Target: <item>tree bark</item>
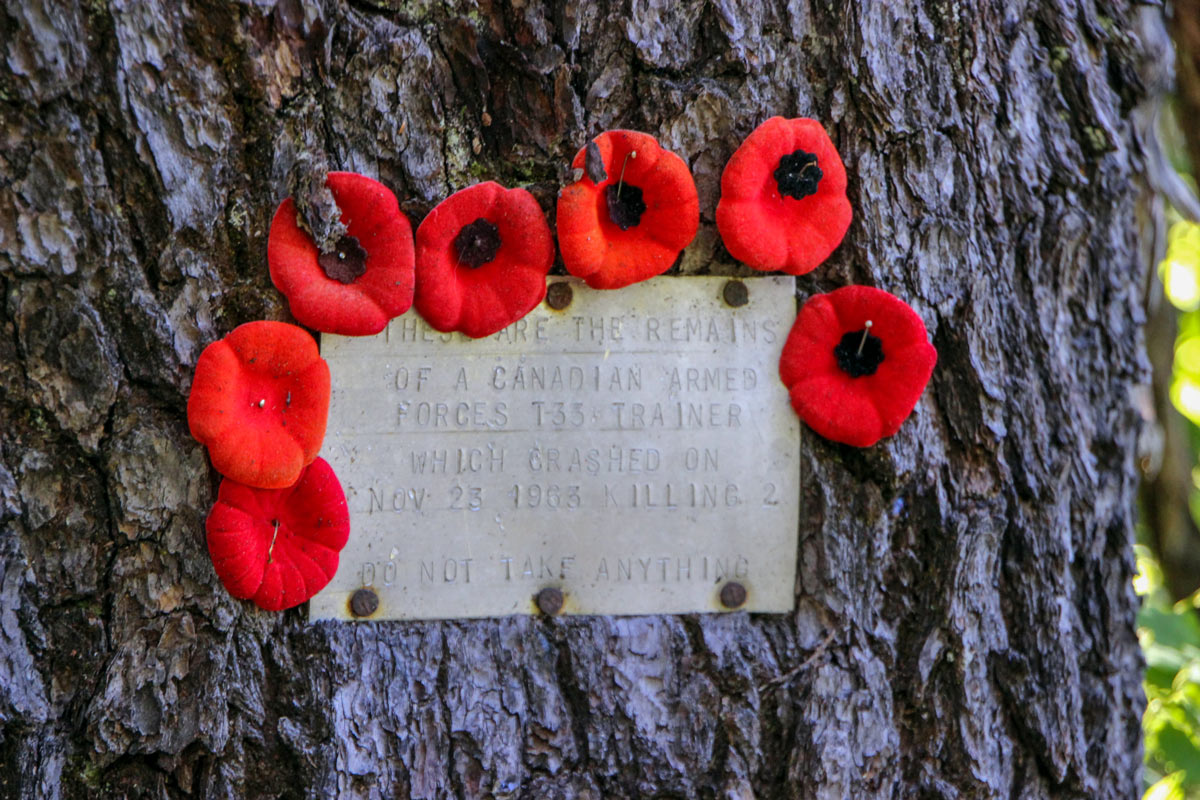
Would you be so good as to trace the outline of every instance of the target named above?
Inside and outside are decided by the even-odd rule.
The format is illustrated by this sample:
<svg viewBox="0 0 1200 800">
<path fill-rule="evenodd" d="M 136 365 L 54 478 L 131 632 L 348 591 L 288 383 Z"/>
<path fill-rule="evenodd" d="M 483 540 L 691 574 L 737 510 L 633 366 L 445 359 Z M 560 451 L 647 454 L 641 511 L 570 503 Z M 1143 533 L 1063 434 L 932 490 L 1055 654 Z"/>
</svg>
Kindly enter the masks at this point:
<svg viewBox="0 0 1200 800">
<path fill-rule="evenodd" d="M 631 0 L 628 4 L 530 0 L 509 4 L 188 0 L 6 0 L 0 19 L 0 284 L 0 797 L 941 798 L 1132 798 L 1139 787 L 1141 690 L 1131 555 L 1139 423 L 1134 391 L 1148 380 L 1141 330 L 1154 220 L 1134 109 L 1160 92 L 1162 9 L 1109 0 L 769 2 Z M 713 218 L 722 167 L 743 137 L 772 114 L 821 119 L 846 160 L 856 221 L 832 260 L 800 281 L 800 298 L 855 282 L 880 286 L 908 300 L 930 326 L 940 363 L 918 410 L 894 439 L 861 451 L 805 435 L 796 613 L 789 615 L 525 618 L 435 623 L 308 624 L 303 609 L 272 615 L 231 599 L 214 577 L 202 529 L 218 480 L 186 428 L 185 404 L 193 366 L 203 347 L 246 320 L 289 318 L 264 264 L 268 221 L 283 195 L 304 193 L 320 225 L 322 170 L 348 169 L 376 176 L 395 191 L 414 224 L 449 192 L 485 178 L 530 187 L 550 215 L 575 150 L 606 127 L 646 129 L 689 161 L 701 195 L 701 231 L 675 272 L 746 274 L 722 249 Z"/>
</svg>

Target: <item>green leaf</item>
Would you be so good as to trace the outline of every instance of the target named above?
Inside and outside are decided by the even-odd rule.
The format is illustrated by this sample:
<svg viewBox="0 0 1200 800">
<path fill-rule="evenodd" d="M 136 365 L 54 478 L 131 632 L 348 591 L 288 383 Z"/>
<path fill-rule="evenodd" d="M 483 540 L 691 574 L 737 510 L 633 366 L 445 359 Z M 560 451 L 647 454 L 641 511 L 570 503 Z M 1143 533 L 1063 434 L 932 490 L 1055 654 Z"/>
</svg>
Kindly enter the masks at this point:
<svg viewBox="0 0 1200 800">
<path fill-rule="evenodd" d="M 1163 646 L 1178 649 L 1188 644 L 1200 650 L 1200 619 L 1194 611 L 1186 609 L 1180 613 L 1151 606 L 1143 606 L 1138 615 L 1138 625 L 1151 633 L 1154 642 Z"/>
<path fill-rule="evenodd" d="M 1143 650 L 1147 665 L 1144 681 L 1163 693 L 1169 692 L 1173 686 L 1176 675 L 1188 664 L 1188 660 L 1181 651 L 1155 643 L 1149 643 Z"/>
<path fill-rule="evenodd" d="M 1182 770 L 1187 773 L 1184 777 L 1185 782 L 1191 784 L 1200 778 L 1200 748 L 1194 738 L 1174 724 L 1169 724 L 1160 729 L 1155 737 L 1160 759 L 1175 771 Z"/>
<path fill-rule="evenodd" d="M 1182 787 L 1183 773 L 1178 772 L 1166 776 L 1148 788 L 1141 800 L 1186 800 Z"/>
</svg>

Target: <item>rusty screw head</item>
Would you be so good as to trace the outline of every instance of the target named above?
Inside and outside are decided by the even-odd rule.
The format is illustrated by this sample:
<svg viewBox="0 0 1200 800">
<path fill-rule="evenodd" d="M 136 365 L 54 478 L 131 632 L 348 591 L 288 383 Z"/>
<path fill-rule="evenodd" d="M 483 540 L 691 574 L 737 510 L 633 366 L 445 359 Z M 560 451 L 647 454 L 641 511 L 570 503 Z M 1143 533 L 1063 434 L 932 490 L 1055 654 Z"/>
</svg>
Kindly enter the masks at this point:
<svg viewBox="0 0 1200 800">
<path fill-rule="evenodd" d="M 550 285 L 547 290 L 546 299 L 546 303 L 551 309 L 558 310 L 564 309 L 572 302 L 573 296 L 573 290 L 570 284 L 566 282 L 557 282 Z"/>
<path fill-rule="evenodd" d="M 552 616 L 556 615 L 561 611 L 564 601 L 564 596 L 560 589 L 553 587 L 547 587 L 538 592 L 535 598 L 536 603 L 540 611 L 547 616 Z"/>
<path fill-rule="evenodd" d="M 373 590 L 366 588 L 360 588 L 351 596 L 350 603 L 350 611 L 356 617 L 367 617 L 373 614 L 378 608 L 379 604 L 379 600 L 376 594 Z"/>
<path fill-rule="evenodd" d="M 727 608 L 734 609 L 743 605 L 747 598 L 747 592 L 744 586 L 738 582 L 732 581 L 725 584 L 720 591 L 720 602 Z"/>
<path fill-rule="evenodd" d="M 749 295 L 748 288 L 744 282 L 739 280 L 730 280 L 724 285 L 723 292 L 723 299 L 730 307 L 738 307 L 746 305 L 749 300 Z"/>
</svg>

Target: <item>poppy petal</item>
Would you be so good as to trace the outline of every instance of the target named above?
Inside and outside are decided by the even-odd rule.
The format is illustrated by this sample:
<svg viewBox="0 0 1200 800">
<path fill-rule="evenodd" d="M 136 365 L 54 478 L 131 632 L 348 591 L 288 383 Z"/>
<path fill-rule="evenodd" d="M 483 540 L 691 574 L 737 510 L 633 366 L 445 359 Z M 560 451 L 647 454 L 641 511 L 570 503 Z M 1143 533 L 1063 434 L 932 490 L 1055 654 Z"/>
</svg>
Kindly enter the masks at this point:
<svg viewBox="0 0 1200 800">
<path fill-rule="evenodd" d="M 259 536 L 246 536 L 245 531 L 252 530 L 256 523 L 254 518 L 227 505 L 216 504 L 207 520 L 208 542 L 211 559 L 231 595 L 243 599 L 251 597 L 261 583 L 266 553 Z"/>
<path fill-rule="evenodd" d="M 835 308 L 826 295 L 816 295 L 809 300 L 800 311 L 786 341 L 780 362 L 780 375 L 784 384 L 790 387 L 807 375 L 829 373 L 837 365 L 832 352 L 840 340 L 842 325 Z"/>
<path fill-rule="evenodd" d="M 455 193 L 436 207 L 418 226 L 415 306 L 423 318 L 438 331 L 460 331 L 474 338 L 491 335 L 523 317 L 543 300 L 546 278 L 554 259 L 553 237 L 536 199 L 525 189 L 507 189 L 494 182 L 484 182 Z M 475 264 L 464 260 L 459 237 L 480 224 Z"/>
<path fill-rule="evenodd" d="M 717 225 L 727 250 L 737 259 L 758 270 L 804 274 L 818 267 L 843 240 L 853 214 L 846 192 L 846 170 L 837 151 L 819 121 L 773 117 L 755 129 L 731 157 L 722 175 L 721 197 L 716 210 Z M 787 192 L 779 171 L 789 159 L 803 156 L 811 161 L 818 177 L 799 194 L 794 183 Z"/>
<path fill-rule="evenodd" d="M 583 177 L 560 192 L 557 211 L 557 231 L 560 248 L 567 271 L 583 280 L 594 289 L 615 289 L 667 272 L 697 232 L 699 221 L 698 194 L 688 166 L 678 155 L 661 147 L 653 136 L 635 131 L 616 130 L 602 133 L 577 154 L 572 165 L 584 171 Z M 602 163 L 603 178 L 596 182 L 588 168 L 589 147 Z M 628 186 L 625 197 L 627 219 L 614 220 L 621 190 Z"/>
<path fill-rule="evenodd" d="M 302 603 L 326 586 L 337 570 L 340 552 L 349 537 L 349 519 L 344 493 L 331 467 L 320 457 L 312 462 L 294 485 L 283 489 L 256 489 L 226 478 L 206 523 L 208 546 L 215 570 L 230 594 L 241 599 L 250 599 L 266 610 L 278 610 Z"/>
<path fill-rule="evenodd" d="M 782 271 L 789 265 L 791 232 L 777 214 L 771 214 L 759 203 L 747 201 L 725 201 L 724 194 L 717 210 L 717 222 L 726 248 L 736 260 L 753 265 L 763 271 Z"/>
<path fill-rule="evenodd" d="M 312 461 L 320 449 L 326 428 L 330 391 L 330 373 L 310 334 L 293 325 L 260 320 L 240 326 L 223 339 L 208 346 L 198 360 L 188 403 L 188 423 L 193 436 L 207 447 L 214 466 L 224 476 L 257 488 L 281 488 L 294 484 L 305 465 Z"/>
<path fill-rule="evenodd" d="M 347 284 L 328 275 L 319 262 L 320 252 L 310 236 L 299 225 L 294 201 L 289 197 L 280 204 L 272 221 L 268 244 L 268 261 L 273 283 L 288 298 L 291 311 L 300 323 L 320 331 L 345 335 L 369 335 L 380 332 L 390 319 L 405 312 L 412 304 L 414 255 L 412 230 L 393 193 L 379 182 L 355 173 L 331 172 L 325 181 L 338 205 L 347 233 L 365 253 L 364 271 Z"/>
<path fill-rule="evenodd" d="M 338 282 L 313 280 L 290 293 L 288 301 L 298 308 L 322 308 L 321 328 L 309 325 L 319 330 L 325 329 L 329 332 L 355 330 L 373 330 L 377 332 L 385 327 L 390 318 L 369 295 L 360 291 L 346 292 L 339 286 L 332 286 Z M 307 325 L 313 318 L 296 316 L 298 320 Z"/>
<path fill-rule="evenodd" d="M 825 438 L 858 447 L 870 446 L 884 435 L 880 414 L 872 402 L 873 398 L 856 391 L 837 376 L 827 375 L 816 375 L 794 385 L 789 394 L 797 412 L 814 431 Z"/>
<path fill-rule="evenodd" d="M 870 446 L 883 437 L 894 435 L 911 413 L 930 378 L 936 361 L 936 350 L 928 341 L 924 323 L 912 308 L 894 295 L 871 287 L 851 286 L 811 298 L 802 308 L 786 340 L 780 362 L 780 375 L 797 413 L 813 430 L 826 438 L 859 447 Z"/>
</svg>

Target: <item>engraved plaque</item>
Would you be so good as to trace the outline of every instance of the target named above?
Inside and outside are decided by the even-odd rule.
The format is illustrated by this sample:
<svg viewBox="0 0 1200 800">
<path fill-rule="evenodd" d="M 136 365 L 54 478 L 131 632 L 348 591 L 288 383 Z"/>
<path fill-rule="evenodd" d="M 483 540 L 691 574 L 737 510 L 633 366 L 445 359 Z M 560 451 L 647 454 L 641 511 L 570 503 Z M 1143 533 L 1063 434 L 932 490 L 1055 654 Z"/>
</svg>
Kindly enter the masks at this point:
<svg viewBox="0 0 1200 800">
<path fill-rule="evenodd" d="M 561 614 L 643 614 L 743 610 L 785 613 L 793 608 L 799 505 L 799 424 L 777 372 L 783 342 L 796 315 L 793 277 L 746 278 L 746 292 L 724 292 L 728 279 L 719 277 L 662 277 L 615 291 L 594 291 L 575 279 L 552 277 L 549 282 L 569 285 L 504 332 L 480 340 L 434 331 L 412 310 L 375 337 L 321 336 L 321 351 L 331 367 L 333 391 L 323 456 L 332 464 L 346 491 L 352 530 L 335 579 L 310 602 L 310 618 L 356 619 L 349 600 L 359 588 L 370 588 L 379 601 L 355 604 L 367 619 L 431 619 L 538 613 L 535 594 L 549 587 L 561 591 Z"/>
</svg>

